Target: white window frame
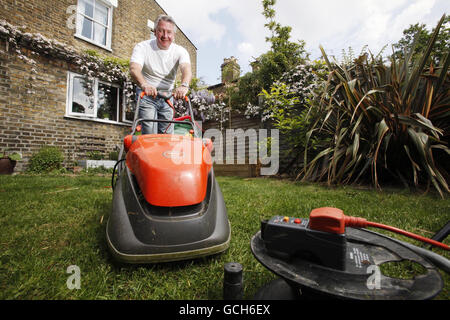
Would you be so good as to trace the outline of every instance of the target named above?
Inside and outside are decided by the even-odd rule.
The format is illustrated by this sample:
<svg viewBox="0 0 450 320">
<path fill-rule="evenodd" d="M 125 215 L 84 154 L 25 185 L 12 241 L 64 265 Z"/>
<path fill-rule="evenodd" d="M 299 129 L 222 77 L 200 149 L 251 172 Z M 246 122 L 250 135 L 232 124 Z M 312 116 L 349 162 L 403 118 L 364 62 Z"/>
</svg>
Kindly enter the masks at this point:
<svg viewBox="0 0 450 320">
<path fill-rule="evenodd" d="M 74 77 L 84 77 L 84 75 L 69 71 L 67 78 L 67 87 L 66 108 L 65 117 L 72 118 L 88 120 L 107 123 L 116 124 L 129 124 L 133 122 L 125 119 L 125 104 L 124 89 L 119 86 L 119 85 L 111 83 L 94 78 L 93 82 L 94 100 L 94 110 L 93 114 L 79 113 L 72 111 L 73 95 L 73 81 Z M 116 114 L 116 120 L 102 119 L 97 117 L 98 109 L 98 94 L 99 84 L 103 84 L 117 89 Z M 120 116 L 120 96 L 122 93 L 122 122 Z"/>
<path fill-rule="evenodd" d="M 108 25 L 105 25 L 96 21 L 92 18 L 85 15 L 84 13 L 80 12 L 79 0 L 77 2 L 76 30 L 75 34 L 75 38 L 76 37 L 90 43 L 100 47 L 109 51 L 112 51 L 111 46 L 113 20 L 112 22 L 113 14 L 113 4 L 109 1 L 96 0 L 92 0 L 94 4 L 94 13 L 95 11 L 95 4 L 98 2 L 107 7 L 108 11 Z M 88 38 L 82 35 L 81 31 L 82 25 L 82 21 L 79 20 L 85 17 L 93 22 L 92 25 L 92 36 L 94 33 L 93 29 L 94 27 L 94 23 L 98 23 L 107 28 L 106 37 L 106 45 L 98 42 L 94 41 L 94 39 Z"/>
<path fill-rule="evenodd" d="M 96 79 L 94 79 L 94 84 L 93 82 L 94 90 L 94 110 L 93 114 L 80 113 L 74 112 L 72 111 L 73 95 L 73 81 L 75 77 L 84 77 L 83 75 L 71 72 L 68 72 L 67 85 L 67 95 L 66 112 L 66 116 L 79 117 L 83 118 L 96 119 L 97 111 L 97 105 L 96 100 L 97 92 L 96 87 L 97 87 L 96 83 Z"/>
</svg>

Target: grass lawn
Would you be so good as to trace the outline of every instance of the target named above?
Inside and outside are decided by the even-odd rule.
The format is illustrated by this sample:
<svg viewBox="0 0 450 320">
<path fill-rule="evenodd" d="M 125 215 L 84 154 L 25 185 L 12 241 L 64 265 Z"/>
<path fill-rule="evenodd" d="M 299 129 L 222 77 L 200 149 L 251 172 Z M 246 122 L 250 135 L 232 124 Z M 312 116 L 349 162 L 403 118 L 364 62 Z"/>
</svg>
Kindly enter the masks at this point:
<svg viewBox="0 0 450 320">
<path fill-rule="evenodd" d="M 251 299 L 259 288 L 275 277 L 255 260 L 250 250 L 250 239 L 260 228 L 260 220 L 276 215 L 307 217 L 313 208 L 331 206 L 342 209 L 346 214 L 364 217 L 369 220 L 395 226 L 424 236 L 430 237 L 450 219 L 450 199 L 442 199 L 435 195 L 421 195 L 402 190 L 386 190 L 380 192 L 349 187 L 329 188 L 318 185 L 297 183 L 272 179 L 244 179 L 220 176 L 218 180 L 224 195 L 232 228 L 232 237 L 230 247 L 224 254 L 192 261 L 154 265 L 127 266 L 114 263 L 108 251 L 105 240 L 105 227 L 111 207 L 112 193 L 109 176 L 80 175 L 76 176 L 45 176 L 18 175 L 14 176 L 0 176 L 0 299 L 222 299 L 223 265 L 228 262 L 240 262 L 244 268 L 244 298 Z M 69 290 L 66 284 L 68 278 L 67 267 L 77 265 L 81 272 L 81 289 Z M 449 299 L 450 277 L 442 272 L 446 286 L 437 299 Z M 440 249 L 434 251 L 450 258 L 449 254 Z M 397 238 L 419 244 L 412 240 L 388 233 Z"/>
</svg>

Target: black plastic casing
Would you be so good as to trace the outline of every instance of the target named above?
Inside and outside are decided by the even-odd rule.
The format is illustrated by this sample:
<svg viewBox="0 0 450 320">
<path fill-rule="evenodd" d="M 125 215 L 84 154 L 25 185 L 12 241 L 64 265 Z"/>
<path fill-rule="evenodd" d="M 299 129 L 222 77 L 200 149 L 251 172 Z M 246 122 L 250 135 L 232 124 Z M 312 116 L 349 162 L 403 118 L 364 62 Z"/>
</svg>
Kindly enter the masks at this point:
<svg viewBox="0 0 450 320">
<path fill-rule="evenodd" d="M 283 221 L 284 217 L 276 216 L 268 220 L 261 221 L 261 235 L 267 250 L 270 255 L 283 259 L 293 259 L 295 258 L 308 261 L 329 268 L 340 270 L 345 270 L 346 254 L 347 242 L 345 234 L 334 234 L 308 229 L 309 219 L 300 219 L 301 223 L 294 223 L 297 218 L 287 217 L 290 221 Z"/>
<path fill-rule="evenodd" d="M 146 202 L 135 179 L 129 169 L 125 167 L 118 178 L 114 193 L 112 209 L 107 225 L 106 232 L 107 243 L 112 254 L 116 260 L 126 263 L 156 263 L 192 259 L 219 253 L 225 251 L 229 246 L 231 235 L 231 231 L 226 208 L 222 193 L 216 180 L 212 168 L 208 180 L 208 186 L 205 198 L 201 204 L 177 208 L 168 208 L 152 206 Z"/>
</svg>

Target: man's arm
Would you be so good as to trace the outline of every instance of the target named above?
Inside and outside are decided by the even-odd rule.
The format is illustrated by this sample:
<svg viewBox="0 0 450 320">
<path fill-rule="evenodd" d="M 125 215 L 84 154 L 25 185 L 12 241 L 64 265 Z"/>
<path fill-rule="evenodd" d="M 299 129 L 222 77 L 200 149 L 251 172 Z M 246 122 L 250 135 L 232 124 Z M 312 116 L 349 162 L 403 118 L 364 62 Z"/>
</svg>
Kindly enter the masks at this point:
<svg viewBox="0 0 450 320">
<path fill-rule="evenodd" d="M 142 74 L 142 68 L 144 67 L 137 63 L 131 61 L 130 66 L 130 74 L 132 78 L 137 84 L 146 94 L 147 95 L 151 96 L 156 97 L 157 93 L 157 89 L 146 82 L 146 81 Z"/>
<path fill-rule="evenodd" d="M 181 99 L 185 97 L 189 89 L 189 85 L 191 81 L 192 77 L 191 64 L 189 63 L 182 63 L 181 65 L 180 63 L 181 75 L 181 80 L 182 84 L 187 84 L 187 87 L 183 86 L 180 86 L 174 90 L 174 97 L 177 99 Z"/>
</svg>

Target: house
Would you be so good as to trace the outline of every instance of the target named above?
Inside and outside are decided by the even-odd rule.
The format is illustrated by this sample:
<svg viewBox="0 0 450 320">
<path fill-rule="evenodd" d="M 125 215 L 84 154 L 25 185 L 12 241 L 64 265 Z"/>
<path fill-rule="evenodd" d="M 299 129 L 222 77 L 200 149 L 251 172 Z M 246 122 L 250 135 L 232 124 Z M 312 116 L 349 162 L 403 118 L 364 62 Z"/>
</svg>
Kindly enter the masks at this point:
<svg viewBox="0 0 450 320">
<path fill-rule="evenodd" d="M 16 171 L 25 170 L 30 157 L 44 145 L 58 146 L 64 153 L 66 167 L 85 157 L 91 152 L 98 152 L 106 156 L 120 145 L 124 136 L 129 130 L 134 115 L 130 98 L 134 97 L 130 80 L 124 71 L 135 44 L 151 37 L 154 21 L 159 14 L 169 14 L 154 0 L 0 0 L 0 150 L 7 148 L 21 153 L 24 160 L 17 164 Z M 175 42 L 185 47 L 191 56 L 193 76 L 196 76 L 197 56 L 195 46 L 178 27 Z"/>
</svg>

